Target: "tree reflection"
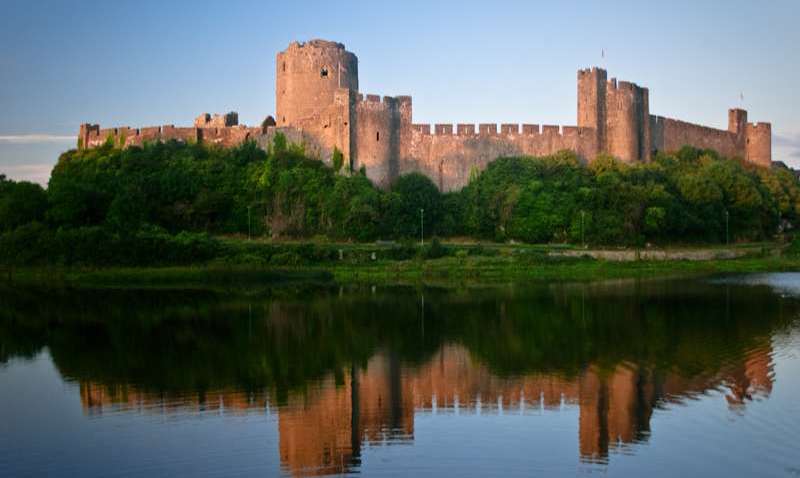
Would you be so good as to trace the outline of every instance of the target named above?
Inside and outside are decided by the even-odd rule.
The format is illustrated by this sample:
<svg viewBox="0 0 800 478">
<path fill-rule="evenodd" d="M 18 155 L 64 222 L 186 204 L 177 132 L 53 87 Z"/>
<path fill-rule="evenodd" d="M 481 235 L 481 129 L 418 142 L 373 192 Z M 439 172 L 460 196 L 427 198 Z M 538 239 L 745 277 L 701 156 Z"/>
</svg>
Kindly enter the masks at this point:
<svg viewBox="0 0 800 478">
<path fill-rule="evenodd" d="M 0 296 L 0 360 L 32 356 L 46 346 L 63 378 L 78 382 L 83 407 L 90 415 L 123 411 L 201 413 L 262 413 L 268 406 L 277 410 L 281 461 L 288 472 L 299 474 L 325 474 L 352 471 L 358 467 L 363 446 L 397 443 L 413 439 L 415 413 L 423 411 L 478 413 L 579 406 L 579 454 L 584 461 L 604 462 L 610 450 L 648 439 L 653 409 L 722 387 L 731 407 L 742 407 L 754 397 L 770 395 L 773 380 L 771 337 L 797 310 L 798 304 L 765 288 L 722 286 L 703 283 L 623 281 L 603 284 L 538 286 L 455 290 L 396 288 L 376 291 L 357 288 L 279 290 L 269 297 L 231 297 L 193 291 L 1 291 Z"/>
</svg>

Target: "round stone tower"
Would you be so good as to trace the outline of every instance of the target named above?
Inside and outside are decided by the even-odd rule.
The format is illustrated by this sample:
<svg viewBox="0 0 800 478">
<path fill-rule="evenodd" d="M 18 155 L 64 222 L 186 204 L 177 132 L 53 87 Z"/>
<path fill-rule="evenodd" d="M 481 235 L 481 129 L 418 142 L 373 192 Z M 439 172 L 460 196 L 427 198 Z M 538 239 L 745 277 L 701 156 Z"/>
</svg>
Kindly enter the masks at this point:
<svg viewBox="0 0 800 478">
<path fill-rule="evenodd" d="M 353 53 L 346 51 L 344 44 L 322 40 L 312 40 L 306 43 L 292 42 L 285 51 L 278 53 L 277 58 L 276 104 L 277 126 L 302 126 L 303 122 L 312 120 L 334 103 L 334 96 L 337 90 L 344 88 L 358 92 L 358 59 Z"/>
</svg>

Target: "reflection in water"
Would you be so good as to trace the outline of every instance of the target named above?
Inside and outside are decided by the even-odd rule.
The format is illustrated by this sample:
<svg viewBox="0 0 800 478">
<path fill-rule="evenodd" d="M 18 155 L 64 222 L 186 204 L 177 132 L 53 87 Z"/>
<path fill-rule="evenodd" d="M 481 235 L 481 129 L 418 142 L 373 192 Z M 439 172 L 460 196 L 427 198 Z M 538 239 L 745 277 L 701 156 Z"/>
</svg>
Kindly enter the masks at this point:
<svg viewBox="0 0 800 478">
<path fill-rule="evenodd" d="M 459 413 L 524 413 L 528 410 L 552 409 L 573 405 L 579 406 L 579 447 L 581 460 L 604 463 L 611 449 L 648 439 L 650 417 L 654 408 L 666 402 L 674 402 L 724 386 L 729 392 L 726 398 L 732 406 L 741 406 L 758 396 L 768 396 L 772 386 L 770 348 L 768 342 L 740 362 L 728 364 L 713 373 L 688 378 L 675 373 L 659 374 L 630 363 L 622 363 L 608 370 L 590 364 L 578 377 L 566 379 L 553 374 L 535 374 L 519 377 L 501 378 L 473 359 L 463 345 L 445 344 L 425 365 L 402 369 L 397 357 L 383 351 L 372 357 L 365 368 L 353 367 L 340 384 L 332 376 L 321 380 L 302 393 L 290 394 L 288 401 L 278 409 L 281 463 L 290 471 L 302 474 L 330 474 L 351 471 L 358 464 L 362 444 L 377 445 L 413 440 L 415 411 L 436 411 L 440 413 L 457 409 Z M 268 394 L 246 394 L 233 390 L 170 398 L 138 392 L 131 386 L 112 387 L 81 381 L 81 401 L 87 413 L 96 415 L 105 409 L 168 412 L 178 409 L 201 412 L 224 410 L 228 413 L 263 410 L 270 405 Z"/>
<path fill-rule="evenodd" d="M 130 411 L 165 414 L 223 412 L 227 414 L 277 413 L 280 461 L 285 471 L 298 475 L 358 472 L 364 447 L 412 442 L 417 413 L 510 414 L 578 407 L 577 434 L 581 461 L 607 463 L 609 451 L 648 440 L 653 410 L 715 390 L 723 390 L 729 407 L 742 411 L 749 401 L 770 396 L 773 384 L 772 334 L 789 325 L 799 305 L 764 288 L 733 285 L 623 282 L 603 285 L 561 286 L 501 290 L 423 291 L 408 289 L 286 292 L 264 300 L 236 299 L 193 293 L 94 292 L 103 300 L 90 300 L 76 293 L 60 295 L 47 305 L 37 300 L 38 292 L 0 294 L 4 312 L 0 314 L 0 360 L 34 354 L 47 345 L 61 375 L 78 383 L 84 411 L 91 416 Z"/>
</svg>

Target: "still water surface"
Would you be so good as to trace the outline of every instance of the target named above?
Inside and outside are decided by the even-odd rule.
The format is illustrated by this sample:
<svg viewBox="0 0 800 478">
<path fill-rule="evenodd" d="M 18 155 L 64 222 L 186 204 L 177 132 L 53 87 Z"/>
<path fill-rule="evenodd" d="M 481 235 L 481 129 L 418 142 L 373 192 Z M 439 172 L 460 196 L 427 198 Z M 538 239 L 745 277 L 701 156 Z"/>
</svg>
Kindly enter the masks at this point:
<svg viewBox="0 0 800 478">
<path fill-rule="evenodd" d="M 0 291 L 0 476 L 107 476 L 286 475 L 543 476 L 597 474 L 616 476 L 800 476 L 800 274 L 774 274 L 714 280 L 622 281 L 574 285 L 507 286 L 481 289 L 347 288 L 280 289 L 265 296 L 235 296 L 203 291 Z"/>
</svg>

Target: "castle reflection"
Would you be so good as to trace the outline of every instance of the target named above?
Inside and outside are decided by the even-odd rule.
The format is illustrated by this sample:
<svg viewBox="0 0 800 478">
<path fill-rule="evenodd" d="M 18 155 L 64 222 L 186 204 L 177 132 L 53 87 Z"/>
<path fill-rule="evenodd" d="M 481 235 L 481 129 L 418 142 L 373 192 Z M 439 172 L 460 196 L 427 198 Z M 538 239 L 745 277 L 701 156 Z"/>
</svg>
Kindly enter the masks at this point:
<svg viewBox="0 0 800 478">
<path fill-rule="evenodd" d="M 714 372 L 700 372 L 689 377 L 674 371 L 665 372 L 627 362 L 608 367 L 590 364 L 572 378 L 550 373 L 503 377 L 493 373 L 463 346 L 451 343 L 444 345 L 424 364 L 406 366 L 395 353 L 384 351 L 374 354 L 364 367 L 355 366 L 343 374 L 324 377 L 302 391 L 289 394 L 287 401 L 274 409 L 278 422 L 280 459 L 285 471 L 297 475 L 324 475 L 356 471 L 359 464 L 362 447 L 413 441 L 415 413 L 458 411 L 464 413 L 525 413 L 532 410 L 554 410 L 576 406 L 580 409 L 577 427 L 580 458 L 586 462 L 606 462 L 610 452 L 627 445 L 647 440 L 650 433 L 650 420 L 654 409 L 669 403 L 677 403 L 712 390 L 723 391 L 729 407 L 742 407 L 753 398 L 770 395 L 773 381 L 770 341 L 765 338 L 743 357 L 730 361 Z M 80 396 L 85 412 L 92 414 L 133 410 L 151 413 L 199 413 L 211 411 L 230 413 L 259 413 L 270 407 L 272 398 L 269 392 L 253 393 L 233 389 L 186 395 L 169 395 L 141 392 L 133 385 L 111 386 L 89 381 L 80 381 Z"/>
<path fill-rule="evenodd" d="M 678 281 L 616 281 L 603 283 L 453 290 L 394 288 L 283 290 L 266 297 L 231 296 L 200 291 L 49 291 L 45 302 L 40 291 L 0 290 L 0 363 L 19 357 L 33 357 L 46 347 L 61 377 L 79 385 L 82 406 L 88 416 L 122 413 L 162 414 L 179 419 L 205 415 L 265 415 L 277 421 L 280 460 L 287 473 L 299 475 L 357 472 L 366 448 L 413 442 L 418 416 L 429 414 L 484 414 L 575 413 L 575 452 L 584 463 L 605 463 L 611 453 L 648 440 L 654 410 L 710 393 L 723 406 L 742 413 L 750 400 L 769 396 L 773 387 L 772 337 L 800 315 L 800 301 L 765 288 Z M 671 407 L 668 418 L 682 411 Z"/>
</svg>

